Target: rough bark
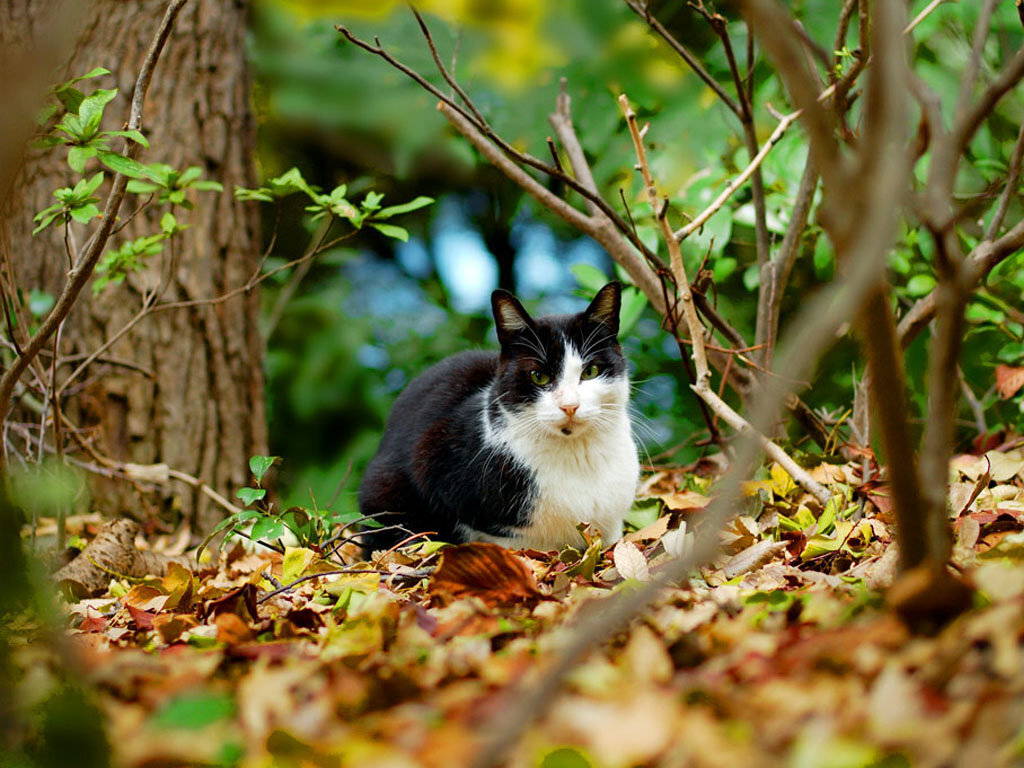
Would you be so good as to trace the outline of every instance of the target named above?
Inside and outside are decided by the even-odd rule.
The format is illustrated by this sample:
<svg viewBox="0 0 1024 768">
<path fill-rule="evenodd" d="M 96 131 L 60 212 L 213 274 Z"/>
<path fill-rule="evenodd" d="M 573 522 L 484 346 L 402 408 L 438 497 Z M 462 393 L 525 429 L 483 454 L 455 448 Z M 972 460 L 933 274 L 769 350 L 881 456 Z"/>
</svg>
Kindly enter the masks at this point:
<svg viewBox="0 0 1024 768">
<path fill-rule="evenodd" d="M 193 0 L 181 12 L 146 99 L 143 130 L 152 145 L 138 156 L 142 162 L 163 162 L 180 169 L 198 164 L 206 177 L 223 183 L 225 194 L 198 193 L 195 211 L 176 211 L 189 228 L 181 235 L 171 264 L 170 248 L 122 286 L 109 286 L 96 298 L 84 294 L 61 334 L 62 355 L 87 355 L 125 325 L 141 306 L 143 292 L 171 273 L 164 301 L 211 298 L 247 281 L 259 259 L 255 211 L 233 200 L 233 186 L 253 184 L 253 130 L 244 49 L 245 3 Z M 109 358 L 131 361 L 138 369 L 98 362 L 68 390 L 66 408 L 94 436 L 98 450 L 119 461 L 141 464 L 164 462 L 227 494 L 247 482 L 247 456 L 266 451 L 262 361 L 257 295 L 242 295 L 226 302 L 153 313 L 110 349 Z M 133 83 L 165 4 L 160 0 L 126 3 L 115 0 L 97 0 L 89 5 L 73 49 L 56 77 L 73 76 L 103 65 L 114 74 L 92 87 L 119 87 L 120 95 L 107 109 L 104 129 L 119 129 L 126 115 Z M 26 291 L 35 287 L 56 295 L 67 270 L 62 231 L 55 227 L 32 238 L 32 215 L 52 202 L 52 190 L 75 180 L 62 151 L 30 151 L 3 215 L 7 250 L 12 255 L 17 285 Z M 9 0 L 0 7 L 0 44 L 28 39 L 60 20 L 52 18 L 53 3 L 40 0 Z M 161 503 L 192 519 L 199 530 L 208 529 L 221 515 L 198 490 L 185 485 L 165 491 Z M 139 506 L 135 490 L 127 484 L 97 478 L 93 486 L 96 504 L 105 511 L 119 512 Z M 154 206 L 138 215 L 113 241 L 113 248 L 134 237 L 159 231 L 160 208 Z M 139 201 L 129 198 L 121 214 L 124 220 Z"/>
</svg>

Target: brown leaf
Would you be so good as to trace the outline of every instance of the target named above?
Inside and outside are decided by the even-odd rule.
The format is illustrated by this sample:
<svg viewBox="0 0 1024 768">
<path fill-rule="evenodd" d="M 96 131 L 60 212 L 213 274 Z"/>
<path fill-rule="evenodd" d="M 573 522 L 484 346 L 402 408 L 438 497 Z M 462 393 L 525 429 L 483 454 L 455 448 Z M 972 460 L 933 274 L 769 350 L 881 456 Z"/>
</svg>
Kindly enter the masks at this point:
<svg viewBox="0 0 1024 768">
<path fill-rule="evenodd" d="M 1013 367 L 1002 364 L 998 364 L 995 369 L 996 386 L 1000 394 L 1003 399 L 1008 399 L 1014 396 L 1024 385 L 1024 367 Z"/>
<path fill-rule="evenodd" d="M 248 625 L 234 613 L 224 613 L 217 614 L 214 622 L 217 628 L 217 639 L 232 647 L 253 639 L 253 634 Z"/>
<path fill-rule="evenodd" d="M 467 544 L 445 548 L 442 552 L 440 563 L 429 580 L 428 590 L 432 596 L 468 597 L 475 596 L 493 604 L 505 604 L 536 600 L 541 596 L 532 573 L 523 561 L 508 550 L 496 544 L 481 542 Z"/>
<path fill-rule="evenodd" d="M 788 541 L 775 542 L 768 540 L 763 540 L 752 545 L 730 558 L 722 568 L 723 574 L 729 579 L 747 572 L 765 563 L 788 546 Z"/>
<path fill-rule="evenodd" d="M 193 616 L 185 614 L 160 614 L 153 619 L 152 626 L 158 632 L 165 643 L 170 644 L 176 642 L 184 632 L 198 626 L 198 622 Z"/>
</svg>

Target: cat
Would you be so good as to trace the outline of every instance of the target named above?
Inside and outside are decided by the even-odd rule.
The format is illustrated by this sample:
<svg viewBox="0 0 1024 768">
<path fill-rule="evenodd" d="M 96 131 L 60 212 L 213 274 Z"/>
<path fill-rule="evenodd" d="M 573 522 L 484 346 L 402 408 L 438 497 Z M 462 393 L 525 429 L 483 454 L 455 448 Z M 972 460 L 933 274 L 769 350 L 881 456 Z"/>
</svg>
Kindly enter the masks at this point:
<svg viewBox="0 0 1024 768">
<path fill-rule="evenodd" d="M 580 314 L 532 318 L 511 292 L 495 290 L 491 303 L 501 352 L 468 351 L 446 358 L 413 380 L 396 399 L 376 455 L 370 462 L 359 490 L 359 510 L 392 530 L 363 536 L 367 551 L 388 547 L 415 533 L 432 532 L 431 538 L 453 543 L 485 541 L 516 549 L 552 550 L 582 542 L 577 523 L 590 522 L 608 545 L 622 536 L 623 521 L 633 501 L 640 469 L 628 412 L 629 384 L 625 359 L 617 338 L 622 287 L 613 281 L 599 290 L 587 309 Z"/>
</svg>

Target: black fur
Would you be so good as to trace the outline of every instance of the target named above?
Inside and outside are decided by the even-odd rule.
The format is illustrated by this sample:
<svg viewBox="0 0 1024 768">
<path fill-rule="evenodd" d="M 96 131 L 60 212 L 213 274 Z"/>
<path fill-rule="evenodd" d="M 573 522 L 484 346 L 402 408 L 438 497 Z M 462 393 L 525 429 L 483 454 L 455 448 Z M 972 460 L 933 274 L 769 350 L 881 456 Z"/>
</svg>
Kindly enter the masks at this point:
<svg viewBox="0 0 1024 768">
<path fill-rule="evenodd" d="M 481 407 L 489 407 L 493 424 L 501 418 L 498 401 L 514 419 L 516 410 L 536 398 L 540 387 L 530 379 L 531 370 L 550 374 L 552 387 L 561 369 L 566 338 L 578 349 L 593 348 L 587 360 L 598 365 L 602 375 L 622 375 L 626 366 L 617 339 L 621 285 L 613 282 L 601 290 L 585 312 L 575 315 L 530 318 L 519 302 L 506 291 L 496 291 L 491 298 L 502 352 L 464 352 L 443 360 L 412 381 L 396 400 L 377 452 L 367 470 L 359 490 L 360 511 L 365 515 L 391 513 L 374 518 L 384 526 L 400 525 L 406 529 L 367 534 L 363 539 L 367 550 L 388 547 L 413 533 L 433 532 L 436 539 L 451 542 L 463 541 L 458 524 L 495 536 L 507 536 L 528 523 L 535 490 L 530 472 L 512 459 L 484 446 Z M 483 393 L 493 381 L 490 403 L 485 404 Z"/>
</svg>

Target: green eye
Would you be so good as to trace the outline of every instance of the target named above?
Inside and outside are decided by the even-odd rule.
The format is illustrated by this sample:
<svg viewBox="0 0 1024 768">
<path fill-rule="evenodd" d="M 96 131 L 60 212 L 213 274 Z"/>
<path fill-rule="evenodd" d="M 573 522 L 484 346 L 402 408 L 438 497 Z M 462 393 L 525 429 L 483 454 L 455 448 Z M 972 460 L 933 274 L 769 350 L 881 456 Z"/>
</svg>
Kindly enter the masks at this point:
<svg viewBox="0 0 1024 768">
<path fill-rule="evenodd" d="M 551 378 L 549 374 L 536 370 L 534 370 L 529 373 L 532 382 L 539 386 L 547 385 L 550 382 Z"/>
<path fill-rule="evenodd" d="M 591 364 L 584 369 L 581 376 L 581 380 L 587 380 L 592 379 L 598 376 L 600 372 L 599 366 L 596 364 Z"/>
</svg>

